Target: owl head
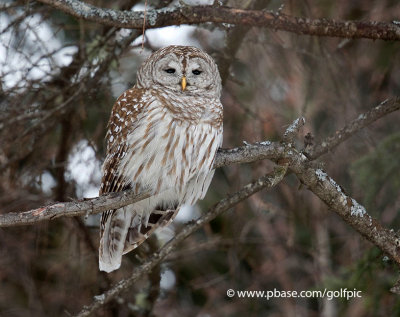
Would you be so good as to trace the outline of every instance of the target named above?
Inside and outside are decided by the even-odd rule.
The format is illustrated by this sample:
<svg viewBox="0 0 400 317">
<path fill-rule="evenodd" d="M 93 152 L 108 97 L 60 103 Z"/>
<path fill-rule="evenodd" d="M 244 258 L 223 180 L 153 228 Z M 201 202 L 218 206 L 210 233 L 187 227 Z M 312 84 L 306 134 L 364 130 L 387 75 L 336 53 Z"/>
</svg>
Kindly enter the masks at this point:
<svg viewBox="0 0 400 317">
<path fill-rule="evenodd" d="M 221 80 L 217 65 L 209 55 L 196 47 L 184 46 L 168 46 L 156 51 L 143 63 L 138 71 L 137 82 L 137 88 L 143 88 L 161 90 L 180 95 L 209 97 L 212 98 L 220 98 L 222 86 L 221 85 Z"/>
</svg>

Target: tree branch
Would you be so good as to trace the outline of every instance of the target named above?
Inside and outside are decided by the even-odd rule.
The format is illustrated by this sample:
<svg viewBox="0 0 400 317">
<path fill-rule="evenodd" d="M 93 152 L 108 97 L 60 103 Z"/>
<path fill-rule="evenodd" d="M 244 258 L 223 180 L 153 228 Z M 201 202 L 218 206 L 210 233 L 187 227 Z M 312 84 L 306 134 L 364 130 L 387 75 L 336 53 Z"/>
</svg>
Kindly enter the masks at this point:
<svg viewBox="0 0 400 317">
<path fill-rule="evenodd" d="M 209 209 L 204 215 L 194 222 L 187 224 L 184 229 L 180 232 L 158 252 L 153 254 L 147 261 L 133 271 L 132 275 L 127 279 L 122 280 L 112 288 L 99 296 L 95 296 L 94 301 L 90 305 L 83 308 L 75 317 L 79 317 L 88 316 L 117 296 L 122 292 L 128 289 L 139 279 L 149 272 L 156 266 L 180 244 L 185 239 L 194 232 L 219 215 L 255 193 L 263 189 L 270 189 L 277 185 L 284 177 L 288 168 L 281 166 L 276 168 L 271 174 L 264 176 L 253 182 L 243 187 L 242 189 L 222 200 Z"/>
<path fill-rule="evenodd" d="M 360 115 L 346 126 L 340 130 L 337 131 L 334 135 L 329 137 L 322 142 L 314 148 L 312 153 L 308 153 L 311 159 L 315 159 L 328 152 L 360 130 L 384 116 L 390 113 L 400 109 L 400 97 L 395 97 L 397 98 L 387 99 L 369 111 L 365 113 Z"/>
<path fill-rule="evenodd" d="M 291 144 L 302 126 L 304 126 L 305 122 L 305 118 L 301 117 L 297 119 L 286 129 L 286 130 L 283 137 L 283 141 L 289 144 Z"/>
<path fill-rule="evenodd" d="M 144 199 L 151 195 L 151 191 L 143 192 L 138 195 L 134 194 L 133 190 L 129 190 L 121 192 L 110 193 L 94 198 L 86 199 L 70 202 L 66 202 L 56 203 L 52 205 L 39 208 L 24 212 L 13 212 L 0 215 L 0 227 L 19 226 L 28 225 L 47 220 L 52 220 L 63 216 L 68 217 L 72 217 L 100 213 L 112 209 L 117 209 Z"/>
<path fill-rule="evenodd" d="M 362 38 L 400 41 L 400 28 L 394 23 L 368 21 L 337 21 L 330 19 L 313 19 L 290 16 L 280 12 L 276 14 L 265 10 L 246 10 L 227 7 L 205 6 L 185 6 L 173 8 L 163 8 L 158 10 L 136 11 L 123 11 L 97 7 L 77 0 L 38 0 L 75 17 L 110 26 L 125 28 L 140 29 L 144 26 L 146 29 L 185 24 L 195 24 L 211 22 L 263 27 L 300 34 L 347 38 Z"/>
<path fill-rule="evenodd" d="M 290 168 L 304 185 L 317 196 L 333 211 L 337 214 L 348 224 L 389 256 L 394 261 L 400 265 L 400 240 L 393 231 L 385 228 L 377 220 L 373 218 L 366 212 L 365 208 L 354 199 L 345 193 L 345 191 L 331 178 L 322 170 L 309 167 L 307 163 L 304 159 L 297 158 L 296 160 L 290 162 Z"/>
</svg>

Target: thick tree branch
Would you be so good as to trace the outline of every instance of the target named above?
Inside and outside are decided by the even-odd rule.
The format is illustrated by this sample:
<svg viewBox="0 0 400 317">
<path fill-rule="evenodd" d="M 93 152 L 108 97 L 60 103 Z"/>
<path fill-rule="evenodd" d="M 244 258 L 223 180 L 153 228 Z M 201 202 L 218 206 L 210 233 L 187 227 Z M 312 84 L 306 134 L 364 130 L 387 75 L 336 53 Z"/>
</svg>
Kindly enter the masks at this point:
<svg viewBox="0 0 400 317">
<path fill-rule="evenodd" d="M 365 113 L 358 116 L 358 117 L 343 128 L 337 131 L 334 135 L 329 137 L 322 142 L 314 148 L 312 153 L 308 156 L 312 159 L 317 158 L 329 151 L 333 149 L 338 145 L 359 131 L 373 122 L 390 113 L 396 111 L 400 109 L 400 97 L 395 97 L 397 98 L 388 99 L 384 101 L 377 106 L 373 108 L 369 111 Z"/>
<path fill-rule="evenodd" d="M 186 225 L 184 229 L 180 232 L 158 252 L 153 254 L 145 263 L 135 269 L 131 276 L 127 279 L 122 280 L 116 285 L 105 293 L 95 297 L 94 301 L 90 305 L 83 308 L 75 317 L 79 317 L 88 316 L 117 296 L 122 292 L 128 289 L 139 279 L 149 272 L 156 266 L 169 254 L 185 239 L 194 232 L 219 215 L 255 193 L 263 189 L 270 189 L 277 185 L 284 177 L 288 167 L 276 167 L 273 173 L 262 177 L 255 181 L 243 187 L 242 189 L 222 200 L 209 209 L 204 215 L 194 222 Z"/>
<path fill-rule="evenodd" d="M 97 7 L 77 0 L 37 0 L 76 17 L 114 27 L 138 29 L 146 28 L 146 29 L 185 24 L 196 24 L 209 22 L 264 27 L 300 34 L 347 38 L 364 38 L 400 41 L 400 27 L 396 24 L 392 23 L 369 21 L 339 21 L 324 19 L 312 19 L 290 16 L 282 13 L 276 14 L 268 11 L 246 10 L 227 7 L 205 6 L 185 6 L 174 8 L 165 8 L 157 10 L 148 10 L 144 19 L 145 11 L 122 11 Z"/>
</svg>

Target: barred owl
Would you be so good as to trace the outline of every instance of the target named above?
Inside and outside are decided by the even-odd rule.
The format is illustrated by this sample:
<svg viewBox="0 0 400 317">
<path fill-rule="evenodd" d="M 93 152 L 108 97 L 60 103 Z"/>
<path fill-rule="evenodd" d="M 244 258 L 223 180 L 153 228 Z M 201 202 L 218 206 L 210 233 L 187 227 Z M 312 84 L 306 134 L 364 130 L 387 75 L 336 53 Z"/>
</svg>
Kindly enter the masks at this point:
<svg viewBox="0 0 400 317">
<path fill-rule="evenodd" d="M 221 81 L 217 66 L 209 55 L 197 48 L 184 46 L 169 46 L 156 51 L 143 63 L 138 71 L 136 85 L 122 94 L 115 103 L 108 125 L 107 140 L 107 154 L 103 167 L 103 175 L 100 194 L 131 189 L 136 193 L 151 189 L 152 195 L 148 198 L 120 209 L 105 211 L 102 216 L 100 228 L 99 266 L 101 270 L 108 272 L 118 269 L 121 264 L 122 255 L 134 249 L 152 234 L 156 228 L 164 226 L 172 221 L 183 204 L 192 205 L 205 196 L 214 173 L 213 166 L 216 153 L 222 142 L 222 128 Z"/>
</svg>

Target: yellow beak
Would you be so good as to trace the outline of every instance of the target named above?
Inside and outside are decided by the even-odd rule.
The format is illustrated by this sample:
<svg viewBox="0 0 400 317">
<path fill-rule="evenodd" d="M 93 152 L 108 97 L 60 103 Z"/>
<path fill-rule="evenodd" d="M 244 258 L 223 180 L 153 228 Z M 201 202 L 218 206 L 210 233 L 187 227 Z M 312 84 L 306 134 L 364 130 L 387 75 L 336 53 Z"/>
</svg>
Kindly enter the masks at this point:
<svg viewBox="0 0 400 317">
<path fill-rule="evenodd" d="M 182 91 L 184 91 L 186 88 L 187 83 L 186 78 L 187 77 L 183 76 L 181 82 Z"/>
</svg>

